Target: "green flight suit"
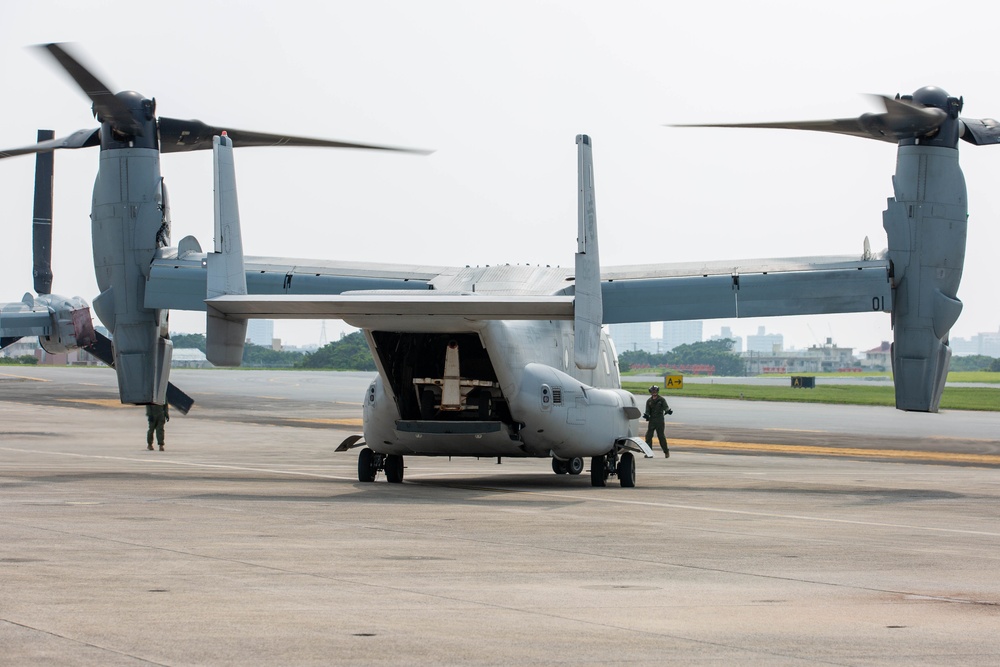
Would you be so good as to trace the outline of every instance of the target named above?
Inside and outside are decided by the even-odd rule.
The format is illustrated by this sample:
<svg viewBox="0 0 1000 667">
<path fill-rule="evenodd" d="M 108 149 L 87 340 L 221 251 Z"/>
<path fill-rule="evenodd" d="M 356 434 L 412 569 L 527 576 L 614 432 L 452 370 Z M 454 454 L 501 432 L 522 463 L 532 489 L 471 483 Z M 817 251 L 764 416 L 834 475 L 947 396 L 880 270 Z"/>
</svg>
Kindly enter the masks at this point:
<svg viewBox="0 0 1000 667">
<path fill-rule="evenodd" d="M 166 422 L 170 420 L 167 405 L 150 404 L 146 406 L 146 414 L 148 423 L 147 440 L 148 449 L 152 449 L 153 438 L 155 433 L 157 442 L 161 450 L 164 450 L 165 438 L 164 427 Z"/>
<path fill-rule="evenodd" d="M 648 425 L 645 440 L 648 445 L 652 446 L 652 438 L 655 431 L 661 448 L 666 458 L 669 457 L 669 451 L 664 431 L 665 425 L 665 416 L 669 409 L 669 407 L 665 399 L 658 394 L 653 394 L 646 402 L 645 412 L 648 420 Z"/>
</svg>

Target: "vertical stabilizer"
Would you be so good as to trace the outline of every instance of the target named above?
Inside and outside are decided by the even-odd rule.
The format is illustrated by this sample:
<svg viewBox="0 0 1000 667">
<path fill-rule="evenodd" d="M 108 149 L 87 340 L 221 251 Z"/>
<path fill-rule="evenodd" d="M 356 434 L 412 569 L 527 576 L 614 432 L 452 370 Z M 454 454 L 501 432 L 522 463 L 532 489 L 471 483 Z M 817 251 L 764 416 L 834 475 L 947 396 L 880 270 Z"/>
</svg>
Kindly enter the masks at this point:
<svg viewBox="0 0 1000 667">
<path fill-rule="evenodd" d="M 208 271 L 207 298 L 233 294 L 246 295 L 247 291 L 236 187 L 235 170 L 231 139 L 224 135 L 213 137 L 215 202 L 215 241 L 214 252 L 208 254 Z M 220 313 L 209 305 L 207 311 L 206 357 L 216 366 L 239 366 L 242 360 L 247 324 L 247 319 L 232 319 Z"/>
<path fill-rule="evenodd" d="M 575 294 L 574 315 L 575 337 L 575 362 L 577 367 L 583 369 L 595 369 L 597 364 L 600 336 L 603 312 L 597 232 L 592 150 L 589 135 L 577 135 L 576 140 L 578 147 L 578 248 L 575 258 Z"/>
</svg>

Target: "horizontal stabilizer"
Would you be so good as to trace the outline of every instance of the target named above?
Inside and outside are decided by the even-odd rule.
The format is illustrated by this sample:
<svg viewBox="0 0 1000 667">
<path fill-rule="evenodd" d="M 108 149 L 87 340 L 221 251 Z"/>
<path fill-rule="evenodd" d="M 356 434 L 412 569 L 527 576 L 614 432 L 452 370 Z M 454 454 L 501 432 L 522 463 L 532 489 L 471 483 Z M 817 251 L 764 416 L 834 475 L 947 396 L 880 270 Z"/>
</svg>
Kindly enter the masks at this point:
<svg viewBox="0 0 1000 667">
<path fill-rule="evenodd" d="M 550 319 L 569 320 L 574 318 L 573 296 L 492 296 L 473 294 L 438 294 L 423 292 L 403 291 L 397 294 L 314 295 L 226 295 L 206 300 L 208 306 L 227 316 L 268 319 L 343 319 L 360 316 L 454 316 L 477 320 L 545 320 Z"/>
</svg>

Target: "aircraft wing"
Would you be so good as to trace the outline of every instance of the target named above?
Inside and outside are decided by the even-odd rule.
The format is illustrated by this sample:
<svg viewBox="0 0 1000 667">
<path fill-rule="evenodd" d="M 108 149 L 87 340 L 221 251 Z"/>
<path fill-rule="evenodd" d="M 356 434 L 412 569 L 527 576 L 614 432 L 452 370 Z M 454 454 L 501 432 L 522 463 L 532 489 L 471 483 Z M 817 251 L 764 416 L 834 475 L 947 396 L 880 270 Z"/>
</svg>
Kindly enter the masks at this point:
<svg viewBox="0 0 1000 667">
<path fill-rule="evenodd" d="M 403 265 L 248 256 L 245 260 L 245 270 L 248 294 L 261 295 L 334 295 L 349 291 L 368 290 L 430 290 L 429 281 L 449 270 L 443 267 L 431 267 L 419 265 Z M 165 249 L 170 253 L 153 260 L 146 286 L 144 305 L 149 308 L 204 311 L 207 292 L 207 267 L 206 256 L 191 237 L 182 241 L 177 249 Z"/>
<path fill-rule="evenodd" d="M 724 261 L 698 263 L 605 267 L 601 273 L 603 296 L 604 324 L 616 323 L 861 312 L 891 312 L 892 294 L 888 260 L 858 260 L 855 255 Z"/>
<path fill-rule="evenodd" d="M 22 302 L 0 304 L 0 340 L 4 341 L 0 347 L 4 347 L 22 337 L 43 336 L 51 335 L 54 329 L 52 317 L 48 309 L 34 309 Z"/>
<path fill-rule="evenodd" d="M 180 253 L 154 260 L 146 291 L 146 307 L 204 311 L 208 302 L 219 312 L 236 318 L 353 319 L 358 317 L 421 315 L 470 319 L 573 319 L 572 284 L 561 271 L 527 273 L 527 267 L 477 269 L 257 257 L 246 259 L 247 296 L 230 295 L 206 301 L 206 255 Z M 616 323 L 861 312 L 890 312 L 892 303 L 888 260 L 858 260 L 856 256 L 825 256 L 605 267 L 600 271 L 604 324 Z M 516 281 L 494 282 L 489 295 L 485 289 L 492 271 L 508 271 L 523 268 Z"/>
</svg>

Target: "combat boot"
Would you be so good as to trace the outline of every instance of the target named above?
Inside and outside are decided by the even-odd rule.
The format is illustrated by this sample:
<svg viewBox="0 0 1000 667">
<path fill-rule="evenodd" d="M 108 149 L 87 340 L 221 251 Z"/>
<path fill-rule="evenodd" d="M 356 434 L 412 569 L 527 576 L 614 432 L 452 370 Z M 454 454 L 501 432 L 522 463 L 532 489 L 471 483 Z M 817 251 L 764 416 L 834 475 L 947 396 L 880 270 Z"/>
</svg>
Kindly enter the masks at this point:
<svg viewBox="0 0 1000 667">
<path fill-rule="evenodd" d="M 164 444 L 160 444 L 159 447 L 159 451 L 164 451 Z"/>
<path fill-rule="evenodd" d="M 154 448 L 151 442 L 147 445 L 147 449 L 151 451 L 154 449 Z"/>
</svg>

